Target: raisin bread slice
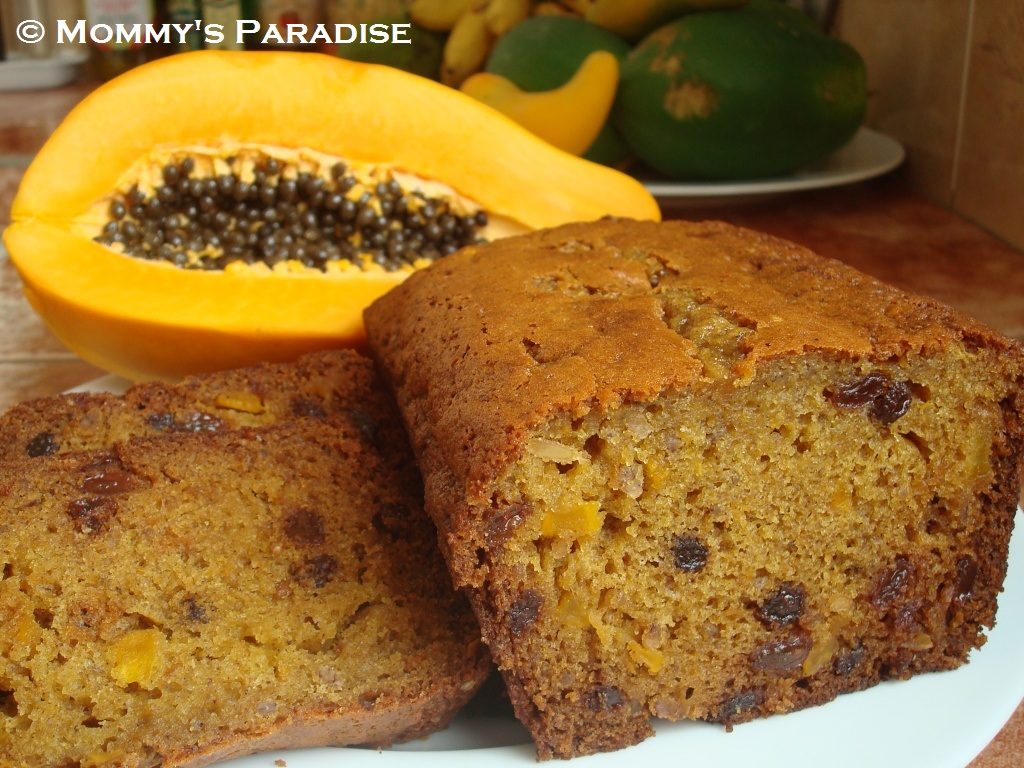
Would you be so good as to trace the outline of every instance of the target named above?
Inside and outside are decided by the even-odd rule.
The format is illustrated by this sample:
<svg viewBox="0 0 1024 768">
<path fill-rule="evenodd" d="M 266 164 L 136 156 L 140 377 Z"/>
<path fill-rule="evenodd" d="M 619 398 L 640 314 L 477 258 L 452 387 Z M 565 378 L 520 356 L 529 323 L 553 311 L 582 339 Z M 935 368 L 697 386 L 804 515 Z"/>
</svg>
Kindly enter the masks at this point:
<svg viewBox="0 0 1024 768">
<path fill-rule="evenodd" d="M 1024 348 L 933 300 L 909 295 L 790 243 L 720 223 L 604 221 L 566 226 L 467 248 L 412 276 L 366 310 L 370 345 L 395 389 L 424 478 L 426 500 L 456 585 L 468 588 L 483 635 L 504 675 L 518 716 L 532 732 L 541 757 L 568 757 L 630 745 L 651 734 L 650 717 L 737 722 L 826 702 L 841 693 L 964 663 L 995 621 L 1017 501 L 1024 444 Z"/>
<path fill-rule="evenodd" d="M 306 418 L 264 428 L 131 439 L 109 449 L 0 462 L 0 738 L 0 766 L 195 766 L 270 748 L 335 744 L 383 745 L 420 736 L 442 726 L 483 681 L 489 666 L 472 613 L 452 588 L 435 543 L 435 532 L 419 506 L 416 468 L 391 461 L 359 423 Z"/>
</svg>

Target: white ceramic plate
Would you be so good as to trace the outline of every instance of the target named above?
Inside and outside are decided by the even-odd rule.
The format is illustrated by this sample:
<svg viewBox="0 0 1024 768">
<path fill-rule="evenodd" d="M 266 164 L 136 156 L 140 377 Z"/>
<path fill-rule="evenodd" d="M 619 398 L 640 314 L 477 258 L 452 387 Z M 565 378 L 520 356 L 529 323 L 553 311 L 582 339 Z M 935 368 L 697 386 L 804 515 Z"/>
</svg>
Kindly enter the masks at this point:
<svg viewBox="0 0 1024 768">
<path fill-rule="evenodd" d="M 1018 510 L 1003 593 L 999 597 L 998 621 L 983 648 L 972 653 L 968 664 L 954 671 L 920 675 L 908 681 L 884 683 L 865 691 L 843 695 L 826 705 L 736 726 L 730 734 L 715 724 L 655 722 L 657 736 L 629 749 L 574 760 L 570 765 L 585 768 L 632 768 L 637 765 L 750 766 L 769 768 L 963 768 L 993 739 L 1024 697 L 1024 512 Z M 324 748 L 263 753 L 219 764 L 226 768 L 274 768 L 276 760 L 284 760 L 288 768 L 420 768 L 526 768 L 536 765 L 535 753 L 524 728 L 511 718 L 458 718 L 449 728 L 426 739 L 388 749 Z M 123 392 L 127 382 L 110 375 L 85 384 L 78 390 Z"/>
<path fill-rule="evenodd" d="M 848 143 L 820 164 L 803 170 L 790 176 L 752 181 L 706 182 L 681 182 L 641 179 L 650 192 L 658 197 L 695 201 L 734 202 L 736 198 L 753 198 L 811 189 L 844 185 L 878 176 L 895 168 L 904 160 L 905 152 L 901 144 L 891 137 L 863 126 Z"/>
</svg>

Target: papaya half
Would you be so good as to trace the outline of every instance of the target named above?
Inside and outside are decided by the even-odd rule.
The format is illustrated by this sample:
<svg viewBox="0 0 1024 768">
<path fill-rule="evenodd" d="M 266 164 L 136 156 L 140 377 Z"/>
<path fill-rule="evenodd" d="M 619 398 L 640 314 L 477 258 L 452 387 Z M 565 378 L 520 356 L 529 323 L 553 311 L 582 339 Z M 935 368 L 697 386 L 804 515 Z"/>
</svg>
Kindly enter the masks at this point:
<svg viewBox="0 0 1024 768">
<path fill-rule="evenodd" d="M 821 159 L 848 141 L 862 122 L 866 108 L 866 75 L 864 62 L 849 44 L 822 34 L 805 14 L 776 0 L 753 0 L 742 8 L 689 14 L 652 32 L 622 62 L 620 83 L 612 119 L 637 157 L 670 178 L 718 180 L 762 178 L 787 174 Z"/>
<path fill-rule="evenodd" d="M 313 349 L 362 343 L 362 308 L 419 268 L 467 244 L 537 228 L 612 214 L 654 220 L 660 215 L 652 196 L 632 178 L 557 150 L 497 112 L 455 90 L 399 70 L 307 53 L 206 51 L 165 58 L 132 71 L 94 92 L 69 114 L 31 164 L 16 195 L 5 243 L 32 305 L 67 346 L 87 360 L 132 379 L 165 378 L 270 360 L 286 360 Z"/>
</svg>

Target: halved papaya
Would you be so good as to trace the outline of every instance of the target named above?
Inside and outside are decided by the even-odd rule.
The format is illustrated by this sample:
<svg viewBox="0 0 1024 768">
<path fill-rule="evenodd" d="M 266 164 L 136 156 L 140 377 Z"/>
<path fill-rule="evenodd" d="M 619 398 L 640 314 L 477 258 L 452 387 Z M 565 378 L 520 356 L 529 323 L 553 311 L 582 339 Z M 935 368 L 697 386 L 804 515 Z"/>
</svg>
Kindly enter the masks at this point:
<svg viewBox="0 0 1024 768">
<path fill-rule="evenodd" d="M 654 199 L 632 178 L 557 150 L 497 112 L 450 88 L 394 69 L 303 53 L 196 52 L 164 59 L 134 70 L 93 93 L 68 116 L 28 168 L 15 200 L 5 242 L 31 302 L 61 340 L 81 357 L 129 378 L 167 377 L 270 360 L 286 360 L 313 349 L 362 342 L 362 308 L 417 269 L 461 246 L 522 231 L 608 215 L 655 219 L 660 215 Z"/>
</svg>

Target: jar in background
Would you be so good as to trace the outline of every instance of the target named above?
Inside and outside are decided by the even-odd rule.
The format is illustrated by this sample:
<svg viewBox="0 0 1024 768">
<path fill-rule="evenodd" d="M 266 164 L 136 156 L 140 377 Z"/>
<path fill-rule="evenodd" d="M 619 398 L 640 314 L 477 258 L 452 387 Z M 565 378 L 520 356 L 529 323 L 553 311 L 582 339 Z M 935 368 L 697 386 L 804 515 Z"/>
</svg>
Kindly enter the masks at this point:
<svg viewBox="0 0 1024 768">
<path fill-rule="evenodd" d="M 203 20 L 205 24 L 218 24 L 222 26 L 224 34 L 223 42 L 217 43 L 207 42 L 205 47 L 226 50 L 237 50 L 245 47 L 236 38 L 235 34 L 237 22 L 242 19 L 252 18 L 251 0 L 247 2 L 243 0 L 202 0 L 202 7 Z"/>
</svg>

